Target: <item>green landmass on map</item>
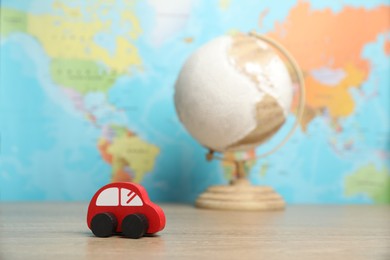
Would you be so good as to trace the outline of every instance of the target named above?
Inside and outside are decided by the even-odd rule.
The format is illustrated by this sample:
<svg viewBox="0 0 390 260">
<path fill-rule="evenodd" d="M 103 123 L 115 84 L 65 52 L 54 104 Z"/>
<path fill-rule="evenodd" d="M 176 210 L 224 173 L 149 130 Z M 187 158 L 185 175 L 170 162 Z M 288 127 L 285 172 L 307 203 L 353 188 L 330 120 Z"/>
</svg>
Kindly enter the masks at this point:
<svg viewBox="0 0 390 260">
<path fill-rule="evenodd" d="M 107 71 L 104 67 L 100 66 L 94 61 L 70 59 L 52 59 L 50 66 L 50 73 L 54 82 L 64 87 L 73 89 L 82 94 L 85 94 L 91 92 L 107 92 L 110 87 L 112 87 L 118 75 L 113 71 Z"/>
<path fill-rule="evenodd" d="M 27 30 L 27 16 L 25 12 L 18 11 L 13 9 L 4 8 L 0 8 L 0 29 L 1 35 L 2 37 L 6 37 L 10 34 L 16 32 L 26 32 Z"/>
<path fill-rule="evenodd" d="M 390 174 L 389 170 L 384 168 L 380 169 L 377 169 L 374 164 L 369 164 L 362 167 L 345 178 L 345 195 L 349 197 L 354 196 L 361 194 L 367 195 L 371 199 L 376 203 L 390 203 Z"/>
</svg>

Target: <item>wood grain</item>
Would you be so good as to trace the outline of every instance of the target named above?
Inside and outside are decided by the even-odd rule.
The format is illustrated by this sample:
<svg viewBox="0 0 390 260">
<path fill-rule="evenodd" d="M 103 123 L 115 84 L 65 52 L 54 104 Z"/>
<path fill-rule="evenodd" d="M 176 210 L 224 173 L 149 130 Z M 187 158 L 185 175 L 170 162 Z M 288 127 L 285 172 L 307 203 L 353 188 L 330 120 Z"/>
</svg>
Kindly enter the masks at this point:
<svg viewBox="0 0 390 260">
<path fill-rule="evenodd" d="M 0 259 L 109 259 L 113 260 L 126 259 L 290 259 L 390 259 L 390 206 L 288 206 L 285 211 L 261 212 L 236 212 L 205 210 L 183 205 L 161 205 L 167 214 L 167 228 L 156 237 L 145 237 L 138 240 L 125 239 L 120 237 L 102 238 L 94 238 L 86 226 L 86 204 L 68 203 L 1 203 L 0 208 Z"/>
</svg>

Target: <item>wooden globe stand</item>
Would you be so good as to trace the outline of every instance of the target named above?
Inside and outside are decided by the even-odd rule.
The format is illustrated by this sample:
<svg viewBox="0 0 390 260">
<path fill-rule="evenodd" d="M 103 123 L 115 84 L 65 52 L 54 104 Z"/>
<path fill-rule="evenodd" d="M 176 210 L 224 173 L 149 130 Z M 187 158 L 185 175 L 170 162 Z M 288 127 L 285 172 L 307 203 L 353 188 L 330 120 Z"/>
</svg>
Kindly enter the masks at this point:
<svg viewBox="0 0 390 260">
<path fill-rule="evenodd" d="M 266 186 L 254 186 L 247 180 L 244 168 L 245 161 L 236 161 L 236 174 L 237 178 L 230 183 L 230 185 L 225 185 L 211 186 L 197 198 L 195 205 L 200 208 L 227 210 L 261 211 L 280 210 L 285 208 L 285 203 L 282 197 L 270 187 Z"/>
<path fill-rule="evenodd" d="M 209 188 L 197 198 L 195 205 L 200 208 L 227 210 L 244 210 L 248 211 L 271 210 L 280 210 L 285 208 L 285 203 L 282 197 L 270 187 L 264 186 L 254 186 L 247 180 L 244 165 L 246 161 L 235 161 L 236 169 L 236 179 L 232 181 L 229 186 L 213 186 Z M 305 92 L 303 75 L 296 61 L 284 47 L 275 41 L 263 35 L 260 35 L 255 32 L 251 32 L 250 35 L 266 42 L 281 52 L 291 65 L 291 69 L 295 72 L 297 82 L 300 89 L 300 93 L 298 101 L 298 108 L 296 114 L 296 120 L 292 128 L 281 142 L 272 149 L 250 160 L 253 160 L 262 158 L 274 153 L 286 144 L 297 128 L 304 112 L 304 100 Z M 228 161 L 226 158 L 214 155 L 214 152 L 210 150 L 206 157 L 209 160 L 215 159 L 223 161 Z"/>
</svg>

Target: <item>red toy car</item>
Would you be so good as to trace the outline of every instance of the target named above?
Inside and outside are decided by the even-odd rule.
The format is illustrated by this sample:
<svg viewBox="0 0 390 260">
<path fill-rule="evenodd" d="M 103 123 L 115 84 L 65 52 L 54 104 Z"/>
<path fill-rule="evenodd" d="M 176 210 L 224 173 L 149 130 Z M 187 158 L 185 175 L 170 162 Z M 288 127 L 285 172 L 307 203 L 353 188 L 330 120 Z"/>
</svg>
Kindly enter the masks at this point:
<svg viewBox="0 0 390 260">
<path fill-rule="evenodd" d="M 128 182 L 119 182 L 106 185 L 97 191 L 93 197 L 89 205 L 87 219 L 88 226 L 96 237 L 108 237 L 113 234 L 122 233 L 126 237 L 133 238 L 137 238 L 141 237 L 145 234 L 152 234 L 162 230 L 165 226 L 166 219 L 163 210 L 157 205 L 151 202 L 145 189 L 140 185 Z"/>
</svg>

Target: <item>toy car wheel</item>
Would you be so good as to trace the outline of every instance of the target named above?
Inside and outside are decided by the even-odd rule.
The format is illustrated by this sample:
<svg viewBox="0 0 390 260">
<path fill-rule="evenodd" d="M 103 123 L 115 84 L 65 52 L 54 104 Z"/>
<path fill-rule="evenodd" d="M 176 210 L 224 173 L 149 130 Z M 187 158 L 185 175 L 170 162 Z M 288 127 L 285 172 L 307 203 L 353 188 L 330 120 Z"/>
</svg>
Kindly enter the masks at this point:
<svg viewBox="0 0 390 260">
<path fill-rule="evenodd" d="M 148 228 L 149 224 L 149 223 L 145 215 L 141 214 L 130 214 L 132 215 L 128 215 L 123 219 L 122 224 L 122 231 L 124 236 L 130 238 L 134 238 L 134 239 L 142 237 L 146 232 Z"/>
<path fill-rule="evenodd" d="M 92 218 L 91 225 L 91 229 L 94 235 L 98 237 L 108 237 L 112 235 L 115 231 L 117 227 L 117 220 L 114 214 L 110 213 L 101 213 L 96 215 Z"/>
</svg>

